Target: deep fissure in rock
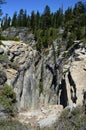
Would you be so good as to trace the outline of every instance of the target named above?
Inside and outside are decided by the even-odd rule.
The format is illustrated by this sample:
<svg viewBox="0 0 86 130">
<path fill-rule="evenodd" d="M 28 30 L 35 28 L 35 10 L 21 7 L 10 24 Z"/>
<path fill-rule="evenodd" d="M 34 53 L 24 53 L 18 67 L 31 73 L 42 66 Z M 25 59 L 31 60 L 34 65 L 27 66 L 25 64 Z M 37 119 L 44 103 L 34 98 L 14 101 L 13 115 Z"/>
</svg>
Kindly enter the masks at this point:
<svg viewBox="0 0 86 130">
<path fill-rule="evenodd" d="M 41 69 L 41 73 L 39 83 L 39 97 L 42 92 L 43 94 L 43 77 L 44 73 L 43 64 L 43 60 L 42 62 Z"/>
<path fill-rule="evenodd" d="M 52 82 L 50 87 L 51 89 L 53 85 L 54 87 L 54 91 L 56 89 L 57 85 L 57 69 L 55 64 L 54 68 L 47 64 L 46 67 L 51 73 L 53 76 Z"/>
<path fill-rule="evenodd" d="M 62 78 L 61 83 L 58 88 L 57 95 L 59 95 L 60 100 L 60 104 L 63 105 L 64 109 L 68 104 L 68 98 L 67 94 L 66 83 L 65 78 Z M 60 96 L 59 94 L 60 92 Z M 57 103 L 58 105 L 58 102 Z"/>
<path fill-rule="evenodd" d="M 69 83 L 71 88 L 70 89 L 71 95 L 71 99 L 73 103 L 76 103 L 77 99 L 76 92 L 76 85 L 71 75 L 70 71 L 69 70 L 68 77 Z"/>
</svg>

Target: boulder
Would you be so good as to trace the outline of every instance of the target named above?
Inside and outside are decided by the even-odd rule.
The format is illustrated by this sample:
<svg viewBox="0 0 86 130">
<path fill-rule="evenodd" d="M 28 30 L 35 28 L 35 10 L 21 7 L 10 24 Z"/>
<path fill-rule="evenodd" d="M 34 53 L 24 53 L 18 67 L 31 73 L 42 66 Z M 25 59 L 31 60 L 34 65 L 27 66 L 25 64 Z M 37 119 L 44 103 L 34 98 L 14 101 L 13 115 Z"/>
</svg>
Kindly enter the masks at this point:
<svg viewBox="0 0 86 130">
<path fill-rule="evenodd" d="M 30 45 L 34 44 L 35 43 L 34 36 L 28 29 L 29 28 L 23 28 L 25 27 L 21 28 L 17 28 L 11 27 L 7 29 L 2 32 L 2 36 L 14 37 L 12 38 L 16 37 L 20 39 L 21 41 L 25 42 L 30 43 Z"/>
<path fill-rule="evenodd" d="M 0 54 L 3 54 L 4 53 L 4 49 L 2 48 L 0 48 Z"/>
<path fill-rule="evenodd" d="M 5 119 L 9 118 L 8 117 L 7 113 L 5 112 L 5 108 L 4 107 L 0 105 L 0 120 Z"/>
</svg>

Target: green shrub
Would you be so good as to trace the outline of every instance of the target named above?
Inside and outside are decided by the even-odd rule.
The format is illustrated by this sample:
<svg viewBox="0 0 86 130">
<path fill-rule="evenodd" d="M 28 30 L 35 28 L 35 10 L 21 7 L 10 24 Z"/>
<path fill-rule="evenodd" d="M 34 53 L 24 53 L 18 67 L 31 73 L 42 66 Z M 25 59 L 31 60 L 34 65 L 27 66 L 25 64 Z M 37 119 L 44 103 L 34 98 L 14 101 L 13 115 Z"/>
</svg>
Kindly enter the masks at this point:
<svg viewBox="0 0 86 130">
<path fill-rule="evenodd" d="M 10 67 L 17 70 L 19 66 L 19 64 L 15 62 L 11 62 L 10 65 Z"/>
<path fill-rule="evenodd" d="M 62 55 L 62 57 L 65 57 L 67 53 L 67 52 L 64 51 Z"/>
<path fill-rule="evenodd" d="M 40 82 L 39 85 L 39 92 L 40 94 L 43 93 L 43 82 Z"/>
<path fill-rule="evenodd" d="M 58 121 L 57 122 L 56 127 L 57 125 L 57 129 L 59 125 L 59 129 L 62 130 L 85 130 L 86 126 L 86 115 L 84 114 L 83 107 L 81 106 L 77 106 L 77 107 L 73 109 L 71 113 L 70 114 L 70 110 L 66 108 L 62 113 Z"/>
<path fill-rule="evenodd" d="M 0 63 L 4 63 L 5 61 L 5 63 L 9 62 L 8 56 L 6 55 L 0 55 Z"/>
<path fill-rule="evenodd" d="M 77 40 L 79 40 L 83 38 L 84 37 L 83 34 L 82 29 L 79 27 L 77 28 L 75 33 L 76 33 Z"/>
<path fill-rule="evenodd" d="M 10 114 L 10 115 L 14 115 L 15 112 L 14 109 L 16 101 L 16 95 L 13 90 L 8 84 L 4 84 L 4 86 L 2 90 L 1 92 L 0 90 L 0 105 L 1 105 L 5 108 L 6 112 Z"/>
<path fill-rule="evenodd" d="M 74 43 L 74 41 L 76 37 L 74 33 L 71 33 L 68 39 L 67 45 L 66 49 L 70 48 Z"/>
<path fill-rule="evenodd" d="M 49 50 L 45 50 L 44 54 L 47 56 L 48 56 L 49 52 Z"/>
<path fill-rule="evenodd" d="M 40 51 L 41 51 L 45 48 L 48 48 L 51 44 L 52 46 L 52 41 L 56 39 L 57 39 L 58 35 L 58 30 L 57 29 L 49 28 L 50 29 L 46 29 L 44 30 L 40 29 L 35 31 L 35 37 L 37 42 L 36 47 L 37 50 Z"/>
<path fill-rule="evenodd" d="M 41 38 L 38 38 L 36 45 L 37 52 L 38 50 L 40 52 L 42 48 L 42 42 Z"/>
<path fill-rule="evenodd" d="M 82 47 L 85 47 L 86 45 L 86 38 L 84 38 L 82 39 L 83 45 Z"/>
<path fill-rule="evenodd" d="M 18 121 L 16 120 L 0 120 L 0 130 L 28 130 L 27 126 L 25 125 L 24 125 Z"/>
<path fill-rule="evenodd" d="M 3 36 L 1 36 L 1 40 L 8 40 L 19 41 L 20 39 L 16 37 Z"/>
</svg>

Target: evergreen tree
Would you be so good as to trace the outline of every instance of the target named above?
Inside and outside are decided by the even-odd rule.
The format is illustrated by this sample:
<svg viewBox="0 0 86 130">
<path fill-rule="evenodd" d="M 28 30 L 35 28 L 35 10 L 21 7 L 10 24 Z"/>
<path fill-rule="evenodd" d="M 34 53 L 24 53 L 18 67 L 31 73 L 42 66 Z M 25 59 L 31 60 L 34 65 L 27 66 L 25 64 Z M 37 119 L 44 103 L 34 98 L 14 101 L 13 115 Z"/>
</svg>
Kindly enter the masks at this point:
<svg viewBox="0 0 86 130">
<path fill-rule="evenodd" d="M 67 22 L 71 20 L 72 18 L 73 20 L 73 15 L 72 8 L 68 7 L 68 8 L 65 12 L 65 22 Z"/>
<path fill-rule="evenodd" d="M 11 26 L 17 27 L 17 21 L 18 21 L 17 17 L 17 13 L 16 11 L 13 15 L 12 19 L 12 23 Z"/>
<path fill-rule="evenodd" d="M 54 16 L 54 13 L 51 13 L 51 27 L 55 27 L 55 25 L 56 21 L 55 23 L 56 20 Z"/>
<path fill-rule="evenodd" d="M 11 18 L 7 15 L 9 14 L 6 14 L 1 21 L 1 27 L 4 29 L 8 28 L 9 27 L 10 27 L 11 22 Z"/>
<path fill-rule="evenodd" d="M 76 36 L 77 40 L 79 40 L 83 38 L 82 31 L 80 27 L 78 27 L 76 31 Z"/>
<path fill-rule="evenodd" d="M 80 2 L 76 3 L 73 11 L 74 15 L 85 14 L 86 12 L 86 6 L 82 1 L 78 1 Z"/>
<path fill-rule="evenodd" d="M 26 9 L 23 14 L 23 20 L 22 18 L 23 26 L 26 27 L 27 27 L 27 14 Z"/>
<path fill-rule="evenodd" d="M 23 9 L 20 9 L 18 17 L 18 25 L 19 27 L 23 27 L 24 25 L 24 18 L 23 20 L 25 12 Z"/>
<path fill-rule="evenodd" d="M 9 15 L 8 20 L 8 27 L 12 26 L 11 25 L 11 19 Z"/>
<path fill-rule="evenodd" d="M 53 15 L 52 13 L 52 22 L 51 20 L 52 27 L 56 28 L 57 24 L 57 14 L 56 11 Z"/>
<path fill-rule="evenodd" d="M 40 15 L 39 11 L 37 11 L 36 16 L 36 26 L 35 24 L 37 30 L 38 29 L 40 28 Z"/>
<path fill-rule="evenodd" d="M 47 4 L 44 10 L 43 16 L 42 27 L 45 29 L 49 28 L 51 25 L 51 16 L 50 12 L 51 14 L 50 8 Z"/>
<path fill-rule="evenodd" d="M 31 18 L 30 25 L 33 32 L 35 31 L 36 24 L 36 20 L 35 13 L 33 10 L 31 13 Z"/>
<path fill-rule="evenodd" d="M 30 28 L 31 27 L 30 24 L 30 16 L 28 14 L 27 19 L 27 27 Z"/>
<path fill-rule="evenodd" d="M 56 13 L 56 27 L 58 27 L 62 26 L 63 22 L 63 8 L 59 8 L 59 9 Z"/>
<path fill-rule="evenodd" d="M 52 41 L 58 37 L 59 27 L 64 28 L 63 34 L 59 34 L 60 37 L 64 39 L 63 40 L 67 39 L 69 45 L 67 46 L 70 46 L 69 42 L 70 43 L 72 43 L 72 36 L 70 35 L 74 34 L 76 38 L 76 39 L 80 39 L 84 37 L 82 36 L 85 36 L 86 32 L 84 29 L 86 25 L 86 4 L 81 1 L 77 3 L 76 3 L 74 7 L 75 8 L 68 7 L 68 8 L 63 14 L 63 8 L 59 8 L 56 12 L 52 13 L 50 7 L 47 5 L 45 6 L 44 11 L 41 15 L 38 10 L 36 13 L 33 11 L 32 11 L 30 16 L 28 15 L 27 14 L 26 10 L 22 9 L 20 9 L 18 16 L 16 11 L 15 13 L 14 13 L 11 21 L 10 17 L 6 14 L 6 16 L 2 19 L 1 24 L 1 28 L 2 26 L 4 30 L 5 29 L 10 26 L 10 22 L 11 24 L 11 26 L 18 27 L 27 27 L 35 34 L 35 38 L 37 42 L 37 46 L 38 50 L 43 50 L 43 48 L 47 48 L 50 44 L 51 46 Z M 4 0 L 0 0 L 0 5 L 2 4 Z"/>
</svg>

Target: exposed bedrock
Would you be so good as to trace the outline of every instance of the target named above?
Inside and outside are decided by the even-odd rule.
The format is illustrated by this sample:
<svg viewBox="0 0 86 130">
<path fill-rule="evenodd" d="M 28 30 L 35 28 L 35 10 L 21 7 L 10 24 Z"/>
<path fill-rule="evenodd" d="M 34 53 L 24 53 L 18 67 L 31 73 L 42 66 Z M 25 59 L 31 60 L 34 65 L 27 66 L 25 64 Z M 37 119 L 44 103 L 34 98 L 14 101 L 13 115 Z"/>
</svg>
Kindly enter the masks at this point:
<svg viewBox="0 0 86 130">
<path fill-rule="evenodd" d="M 66 52 L 65 53 L 66 55 L 64 59 L 63 54 L 63 52 L 58 58 L 56 54 L 56 63 L 54 62 L 53 57 L 53 51 L 51 47 L 48 55 L 42 54 L 44 55 L 39 55 L 37 51 L 32 48 L 31 46 L 27 45 L 22 42 L 21 42 L 6 41 L 2 43 L 7 47 L 9 53 L 8 54 L 8 59 L 10 62 L 10 64 L 14 62 L 18 63 L 18 67 L 16 70 L 8 65 L 8 66 L 5 70 L 7 77 L 7 83 L 11 85 L 16 93 L 17 100 L 17 104 L 19 111 L 22 110 L 34 109 L 38 108 L 42 106 L 57 104 L 61 104 L 64 107 L 72 103 L 81 104 L 83 99 L 82 91 L 86 88 L 85 86 L 86 84 L 86 51 L 78 46 L 79 43 L 73 46 Z M 5 54 L 7 52 L 4 46 L 3 49 Z"/>
</svg>

